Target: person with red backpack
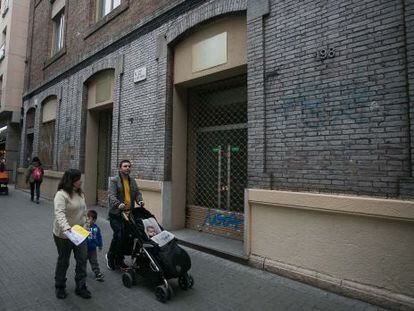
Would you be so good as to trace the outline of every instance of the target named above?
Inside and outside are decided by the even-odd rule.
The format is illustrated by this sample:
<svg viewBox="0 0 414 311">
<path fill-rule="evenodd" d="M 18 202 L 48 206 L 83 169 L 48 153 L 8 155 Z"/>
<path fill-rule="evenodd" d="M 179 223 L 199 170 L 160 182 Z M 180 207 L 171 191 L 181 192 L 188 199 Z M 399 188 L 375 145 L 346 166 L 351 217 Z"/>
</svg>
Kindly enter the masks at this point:
<svg viewBox="0 0 414 311">
<path fill-rule="evenodd" d="M 26 179 L 26 183 L 30 184 L 31 195 L 31 199 L 32 203 L 34 201 L 34 197 L 35 191 L 36 189 L 36 203 L 39 204 L 40 192 L 40 186 L 42 182 L 43 178 L 44 172 L 42 165 L 38 157 L 34 157 L 30 165 L 27 170 Z"/>
</svg>

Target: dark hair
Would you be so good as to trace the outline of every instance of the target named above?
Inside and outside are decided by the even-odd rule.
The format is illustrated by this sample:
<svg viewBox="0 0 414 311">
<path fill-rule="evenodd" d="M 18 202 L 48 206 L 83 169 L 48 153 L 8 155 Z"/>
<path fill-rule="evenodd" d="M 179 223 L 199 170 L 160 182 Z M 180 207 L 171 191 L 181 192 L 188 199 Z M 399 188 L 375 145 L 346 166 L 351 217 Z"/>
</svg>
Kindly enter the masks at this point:
<svg viewBox="0 0 414 311">
<path fill-rule="evenodd" d="M 95 221 L 97 218 L 97 212 L 94 210 L 88 210 L 87 215 L 89 217 L 93 218 Z"/>
<path fill-rule="evenodd" d="M 130 160 L 125 159 L 121 161 L 119 165 L 119 168 L 121 168 L 123 163 L 129 163 L 131 166 L 131 164 Z"/>
<path fill-rule="evenodd" d="M 39 158 L 37 157 L 33 157 L 32 162 L 32 163 L 36 162 L 40 163 L 38 164 L 41 165 L 41 162 Z"/>
<path fill-rule="evenodd" d="M 60 181 L 57 190 L 63 190 L 68 193 L 71 198 L 74 191 L 73 187 L 73 183 L 77 181 L 81 178 L 81 171 L 80 171 L 76 169 L 70 169 L 66 171 L 65 172 Z M 84 194 L 83 193 L 83 192 L 80 188 L 75 191 L 80 195 Z"/>
</svg>

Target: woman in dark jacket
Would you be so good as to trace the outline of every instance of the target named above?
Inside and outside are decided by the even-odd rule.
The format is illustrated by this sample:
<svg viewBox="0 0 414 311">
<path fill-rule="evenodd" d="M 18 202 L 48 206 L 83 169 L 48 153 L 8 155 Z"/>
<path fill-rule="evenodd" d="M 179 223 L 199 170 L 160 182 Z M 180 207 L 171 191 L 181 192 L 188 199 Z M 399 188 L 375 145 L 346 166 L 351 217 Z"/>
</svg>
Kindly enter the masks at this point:
<svg viewBox="0 0 414 311">
<path fill-rule="evenodd" d="M 26 183 L 30 184 L 31 195 L 31 199 L 32 203 L 34 201 L 34 197 L 35 191 L 36 189 L 36 203 L 39 204 L 40 192 L 40 186 L 42 182 L 43 178 L 44 172 L 42 165 L 38 157 L 34 157 L 30 165 L 27 170 L 26 179 Z"/>
</svg>

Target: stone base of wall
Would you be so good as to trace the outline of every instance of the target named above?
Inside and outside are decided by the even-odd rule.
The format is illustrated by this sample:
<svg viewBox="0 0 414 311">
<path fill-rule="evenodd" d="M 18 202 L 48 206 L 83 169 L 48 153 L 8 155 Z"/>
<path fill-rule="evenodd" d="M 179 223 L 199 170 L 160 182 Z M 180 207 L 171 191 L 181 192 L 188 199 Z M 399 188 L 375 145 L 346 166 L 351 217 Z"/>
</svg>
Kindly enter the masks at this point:
<svg viewBox="0 0 414 311">
<path fill-rule="evenodd" d="M 346 296 L 358 299 L 394 310 L 414 310 L 414 299 L 411 297 L 391 292 L 390 291 L 372 286 L 362 284 L 348 280 L 339 279 L 316 271 L 309 270 L 259 256 L 251 255 L 249 258 L 249 264 L 253 267 L 267 271 L 292 279 L 305 283 L 333 292 Z"/>
<path fill-rule="evenodd" d="M 244 214 L 242 213 L 225 211 L 216 209 L 210 209 L 198 206 L 187 206 L 186 213 L 186 227 L 191 229 L 213 234 L 237 240 L 243 240 L 244 226 Z"/>
<path fill-rule="evenodd" d="M 26 183 L 26 169 L 20 168 L 17 171 L 16 181 L 15 183 L 15 187 L 18 189 L 29 189 L 29 185 L 30 184 Z"/>
<path fill-rule="evenodd" d="M 414 202 L 410 201 L 334 195 L 255 189 L 248 189 L 245 198 L 246 238 L 245 249 L 253 266 L 335 292 L 389 308 L 401 310 L 414 310 L 414 276 L 413 271 L 414 253 L 409 251 L 414 243 Z"/>
<path fill-rule="evenodd" d="M 65 172 L 54 171 L 50 170 L 45 170 L 42 183 L 40 189 L 40 193 L 41 197 L 46 198 L 52 200 L 56 193 L 59 182 Z M 29 185 L 26 182 L 26 173 L 27 173 L 25 168 L 18 168 L 17 173 L 16 188 L 21 189 L 29 189 Z"/>
<path fill-rule="evenodd" d="M 99 190 L 98 188 L 97 193 L 97 204 L 104 207 L 108 207 L 108 191 L 106 190 Z"/>
</svg>

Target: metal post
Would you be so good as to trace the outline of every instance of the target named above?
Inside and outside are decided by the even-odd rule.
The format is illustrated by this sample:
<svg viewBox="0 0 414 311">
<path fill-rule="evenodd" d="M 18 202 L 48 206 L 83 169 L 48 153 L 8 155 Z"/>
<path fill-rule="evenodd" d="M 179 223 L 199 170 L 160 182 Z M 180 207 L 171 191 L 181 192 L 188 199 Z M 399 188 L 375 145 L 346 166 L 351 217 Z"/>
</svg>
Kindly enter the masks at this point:
<svg viewBox="0 0 414 311">
<path fill-rule="evenodd" d="M 227 203 L 227 210 L 230 210 L 230 201 L 231 187 L 230 183 L 231 183 L 230 179 L 231 169 L 231 146 L 232 145 L 228 144 L 227 149 Z"/>
<path fill-rule="evenodd" d="M 221 205 L 221 155 L 222 151 L 221 146 L 218 146 L 218 185 L 217 189 L 218 201 L 218 207 L 216 208 L 220 209 Z"/>
</svg>

